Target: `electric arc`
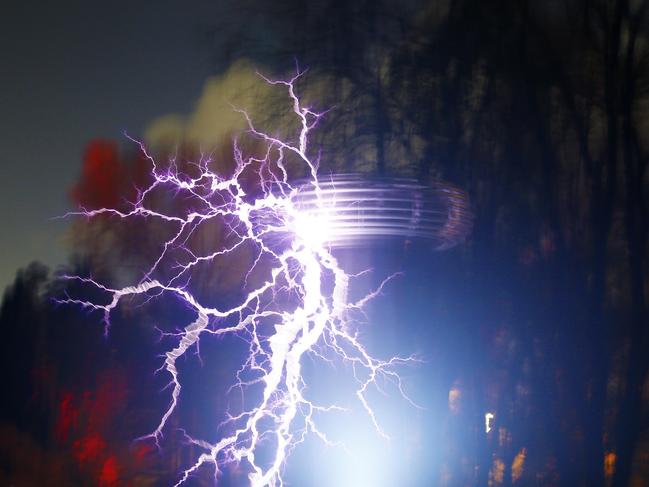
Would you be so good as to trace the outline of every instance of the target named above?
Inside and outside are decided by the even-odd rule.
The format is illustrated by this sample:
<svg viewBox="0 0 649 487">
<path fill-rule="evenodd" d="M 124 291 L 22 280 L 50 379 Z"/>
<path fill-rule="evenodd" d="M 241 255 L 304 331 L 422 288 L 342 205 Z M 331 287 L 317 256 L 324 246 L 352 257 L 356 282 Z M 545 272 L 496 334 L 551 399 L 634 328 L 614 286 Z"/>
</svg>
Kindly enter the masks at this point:
<svg viewBox="0 0 649 487">
<path fill-rule="evenodd" d="M 103 208 L 70 213 L 87 217 L 154 220 L 173 228 L 150 267 L 143 270 L 142 279 L 124 287 L 111 287 L 91 277 L 68 275 L 62 277 L 87 284 L 105 295 L 103 303 L 69 296 L 59 302 L 74 304 L 101 313 L 108 334 L 112 312 L 128 297 L 148 299 L 179 298 L 194 315 L 175 336 L 176 344 L 164 353 L 162 368 L 170 378 L 170 401 L 154 430 L 144 437 L 159 442 L 177 408 L 183 385 L 176 363 L 206 335 L 236 335 L 246 341 L 247 354 L 232 381 L 232 389 L 250 396 L 239 411 L 230 411 L 216 439 L 188 438 L 201 452 L 195 462 L 178 475 L 176 487 L 184 483 L 201 468 L 212 467 L 217 485 L 221 471 L 233 465 L 245 469 L 250 487 L 284 486 L 283 471 L 289 453 L 311 433 L 331 442 L 317 426 L 315 415 L 340 409 L 336 404 L 317 404 L 309 398 L 302 368 L 305 357 L 348 362 L 354 369 L 355 399 L 368 415 L 379 436 L 386 437 L 367 394 L 380 381 L 391 382 L 409 403 L 398 372 L 399 367 L 417 360 L 415 356 L 381 359 L 370 355 L 348 318 L 378 296 L 392 275 L 361 299 L 349 299 L 353 275 L 346 273 L 335 257 L 336 248 L 360 246 L 387 239 L 424 239 L 437 249 L 446 249 L 462 241 L 470 229 L 471 218 L 465 193 L 450 185 L 424 186 L 407 179 L 367 179 L 359 175 L 318 176 L 318 161 L 311 158 L 307 138 L 324 114 L 303 105 L 294 88 L 303 71 L 298 71 L 291 79 L 264 81 L 285 88 L 299 129 L 291 141 L 284 140 L 259 129 L 245 111 L 239 110 L 247 123 L 247 134 L 264 146 L 263 156 L 247 156 L 235 140 L 233 155 L 236 169 L 226 177 L 211 169 L 211 157 L 201 157 L 189 175 L 179 170 L 176 164 L 159 164 L 138 141 L 151 166 L 151 182 L 126 209 Z M 221 307 L 193 291 L 191 277 L 196 269 L 218 259 L 228 258 L 245 248 L 252 255 L 242 288 L 242 298 L 232 305 Z M 198 254 L 189 244 L 192 235 L 210 222 L 227 229 L 217 248 Z M 173 211 L 158 202 L 160 192 L 183 197 L 183 210 Z M 309 176 L 296 182 L 290 178 L 286 162 L 289 158 L 302 164 Z M 257 179 L 256 190 L 251 192 L 245 181 L 252 172 Z M 259 394 L 248 394 L 255 387 Z"/>
</svg>

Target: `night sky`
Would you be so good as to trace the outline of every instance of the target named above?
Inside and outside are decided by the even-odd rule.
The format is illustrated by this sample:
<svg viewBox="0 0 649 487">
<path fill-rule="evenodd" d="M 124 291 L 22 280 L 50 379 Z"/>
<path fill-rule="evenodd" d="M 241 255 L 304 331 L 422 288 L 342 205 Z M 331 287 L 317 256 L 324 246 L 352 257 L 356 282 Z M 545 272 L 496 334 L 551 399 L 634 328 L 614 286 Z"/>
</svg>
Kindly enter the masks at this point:
<svg viewBox="0 0 649 487">
<path fill-rule="evenodd" d="M 148 122 L 163 114 L 190 111 L 211 68 L 211 55 L 200 38 L 207 20 L 216 16 L 219 3 L 207 1 L 178 2 L 166 1 L 120 1 L 108 3 L 76 1 L 61 2 L 11 2 L 3 5 L 0 56 L 2 67 L 0 98 L 0 138 L 2 145 L 0 156 L 0 204 L 3 209 L 0 243 L 0 289 L 10 284 L 17 269 L 36 259 L 53 266 L 64 263 L 67 253 L 63 239 L 67 222 L 52 219 L 72 209 L 67 193 L 79 175 L 83 150 L 92 138 L 109 138 L 125 144 L 123 132 L 139 138 Z"/>
</svg>

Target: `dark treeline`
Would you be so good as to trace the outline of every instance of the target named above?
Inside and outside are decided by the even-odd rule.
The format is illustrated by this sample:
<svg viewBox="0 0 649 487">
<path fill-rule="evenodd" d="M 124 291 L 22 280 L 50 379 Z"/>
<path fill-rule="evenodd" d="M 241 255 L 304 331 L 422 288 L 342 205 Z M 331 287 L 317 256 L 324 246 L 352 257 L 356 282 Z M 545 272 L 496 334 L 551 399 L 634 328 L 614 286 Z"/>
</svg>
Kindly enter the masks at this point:
<svg viewBox="0 0 649 487">
<path fill-rule="evenodd" d="M 485 358 L 467 365 L 465 381 L 477 411 L 495 410 L 498 434 L 476 442 L 467 473 L 454 472 L 447 485 L 511 484 L 513 464 L 525 457 L 525 468 L 519 481 L 527 485 L 632 485 L 646 484 L 649 448 L 646 382 L 649 363 L 649 322 L 647 311 L 648 156 L 649 2 L 642 0 L 570 0 L 566 2 L 501 1 L 379 2 L 281 2 L 261 7 L 257 1 L 237 2 L 231 9 L 252 20 L 225 35 L 219 23 L 213 36 L 215 58 L 224 63 L 245 56 L 265 66 L 294 57 L 331 81 L 318 98 L 336 105 L 322 132 L 338 134 L 334 142 L 321 140 L 335 169 L 415 176 L 425 181 L 441 177 L 469 189 L 476 215 L 475 228 L 463 260 L 466 272 L 466 298 L 472 302 L 476 356 Z M 474 429 L 483 418 L 476 413 Z M 484 334 L 494 339 L 486 345 Z"/>
<path fill-rule="evenodd" d="M 641 486 L 649 484 L 649 358 L 648 273 L 649 49 L 649 0 L 485 1 L 252 1 L 234 1 L 204 34 L 213 47 L 217 74 L 244 57 L 272 72 L 287 73 L 294 58 L 311 69 L 300 86 L 322 107 L 336 106 L 325 119 L 312 145 L 322 149 L 324 169 L 415 177 L 424 182 L 445 179 L 469 191 L 475 216 L 474 231 L 462 250 L 452 255 L 459 261 L 455 287 L 468 303 L 461 316 L 462 353 L 473 358 L 457 366 L 449 377 L 449 404 L 442 435 L 447 452 L 429 460 L 433 473 L 423 485 Z M 67 472 L 65 452 L 83 451 L 71 441 L 54 436 L 63 414 L 61 388 L 81 394 L 101 370 L 136 363 L 155 335 L 150 329 L 139 330 L 142 336 L 118 335 L 111 349 L 97 328 L 87 328 L 76 310 L 61 310 L 47 296 L 62 294 L 61 284 L 51 284 L 44 269 L 32 265 L 5 294 L 0 316 L 3 335 L 3 370 L 7 371 L 12 400 L 2 403 L 2 420 L 6 425 L 1 448 L 10 466 L 25 460 L 7 454 L 19 439 L 39 454 L 42 472 Z M 170 474 L 180 461 L 171 455 L 155 464 L 120 461 L 122 465 Z M 99 455 L 91 475 L 62 480 L 56 485 L 88 485 L 105 470 L 109 456 Z M 117 456 L 132 457 L 132 423 L 115 434 L 127 447 Z M 8 466 L 5 475 L 17 485 L 49 484 L 41 479 L 21 482 Z M 85 369 L 80 383 L 71 368 L 103 362 L 108 365 Z M 135 409 L 147 400 L 128 399 L 121 407 Z M 80 342 L 92 357 L 72 357 Z M 485 432 L 485 413 L 494 414 L 491 432 Z M 138 376 L 156 365 L 154 355 Z M 150 411 L 138 420 L 151 423 Z M 161 384 L 149 384 L 143 396 Z M 77 263 L 76 273 L 89 270 Z M 74 347 L 65 341 L 74 335 Z M 462 396 L 463 408 L 454 405 Z"/>
</svg>

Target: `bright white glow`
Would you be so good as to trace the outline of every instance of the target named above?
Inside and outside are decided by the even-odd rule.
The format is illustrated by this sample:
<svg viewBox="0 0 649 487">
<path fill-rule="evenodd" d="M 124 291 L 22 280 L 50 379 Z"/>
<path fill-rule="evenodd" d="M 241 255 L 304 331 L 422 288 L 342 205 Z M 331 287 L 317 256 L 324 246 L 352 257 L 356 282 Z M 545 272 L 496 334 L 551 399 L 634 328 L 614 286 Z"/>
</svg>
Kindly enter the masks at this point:
<svg viewBox="0 0 649 487">
<path fill-rule="evenodd" d="M 485 415 L 485 432 L 488 433 L 492 430 L 492 426 L 495 416 L 492 412 L 487 412 Z"/>
<path fill-rule="evenodd" d="M 302 230 L 316 230 L 314 241 L 324 241 L 333 248 L 363 246 L 369 242 L 395 238 L 400 239 L 421 239 L 431 242 L 438 250 L 449 248 L 464 240 L 471 228 L 472 218 L 466 194 L 450 185 L 439 183 L 433 186 L 424 186 L 413 180 L 393 178 L 387 179 L 373 179 L 356 175 L 331 175 L 329 179 L 320 181 L 315 185 L 309 182 L 300 186 L 292 198 L 296 207 L 310 217 L 309 222 L 300 222 L 299 233 L 308 234 Z"/>
<path fill-rule="evenodd" d="M 332 236 L 332 231 L 330 213 L 328 210 L 324 209 L 318 212 L 296 212 L 294 220 L 294 232 L 296 237 L 304 242 L 308 247 L 315 248 L 319 247 L 326 243 Z"/>
</svg>

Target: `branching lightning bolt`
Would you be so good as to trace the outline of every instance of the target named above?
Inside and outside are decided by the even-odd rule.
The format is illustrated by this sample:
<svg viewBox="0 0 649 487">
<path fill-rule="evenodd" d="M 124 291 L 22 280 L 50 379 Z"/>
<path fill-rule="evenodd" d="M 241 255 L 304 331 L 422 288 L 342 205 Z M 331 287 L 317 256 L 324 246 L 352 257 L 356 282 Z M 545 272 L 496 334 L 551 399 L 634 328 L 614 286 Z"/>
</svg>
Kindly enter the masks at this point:
<svg viewBox="0 0 649 487">
<path fill-rule="evenodd" d="M 265 144 L 265 157 L 245 157 L 235 140 L 234 151 L 236 171 L 226 178 L 208 168 L 209 158 L 200 158 L 198 175 L 192 178 L 180 173 L 174 163 L 163 170 L 140 142 L 141 149 L 151 163 L 152 184 L 140 192 L 129 211 L 107 208 L 71 213 L 88 217 L 106 215 L 127 219 L 137 216 L 162 220 L 178 230 L 162 244 L 159 256 L 137 284 L 117 289 L 106 286 L 92 278 L 68 275 L 65 279 L 76 280 L 105 292 L 108 298 L 105 304 L 67 297 L 59 301 L 101 312 L 108 334 L 111 314 L 125 297 L 140 295 L 149 299 L 170 293 L 182 299 L 195 313 L 195 318 L 178 333 L 175 347 L 167 351 L 161 369 L 170 375 L 171 401 L 154 431 L 148 436 L 158 443 L 178 403 L 182 388 L 176 362 L 207 333 L 215 335 L 235 334 L 246 339 L 249 353 L 232 386 L 244 391 L 253 384 L 261 386 L 264 393 L 255 405 L 227 418 L 228 433 L 214 443 L 199 439 L 188 438 L 203 451 L 194 464 L 180 474 L 176 486 L 182 485 L 206 463 L 213 467 L 216 484 L 223 468 L 234 462 L 249 469 L 249 486 L 283 486 L 283 467 L 292 449 L 310 432 L 329 442 L 314 421 L 314 412 L 341 409 L 336 406 L 319 406 L 304 396 L 305 382 L 301 369 L 303 356 L 310 353 L 323 357 L 323 350 L 351 364 L 357 384 L 357 399 L 370 417 L 379 435 L 386 437 L 367 397 L 368 388 L 379 387 L 379 379 L 393 382 L 409 402 L 395 368 L 416 359 L 412 357 L 380 360 L 370 354 L 348 324 L 348 314 L 364 305 L 379 294 L 387 279 L 373 292 L 355 302 L 349 302 L 348 293 L 351 277 L 343 270 L 324 242 L 310 234 L 301 223 L 305 217 L 292 199 L 297 189 L 291 185 L 284 163 L 286 155 L 291 154 L 306 165 L 310 183 L 318 196 L 318 163 L 307 156 L 309 134 L 324 114 L 303 106 L 295 90 L 296 81 L 305 73 L 298 69 L 292 79 L 276 81 L 261 76 L 267 82 L 287 89 L 300 128 L 295 143 L 287 142 L 259 130 L 245 111 L 237 109 L 246 120 L 249 134 Z M 189 274 L 196 266 L 220 256 L 227 256 L 243 245 L 251 245 L 257 252 L 252 268 L 263 261 L 272 263 L 268 278 L 253 289 L 234 307 L 221 309 L 204 304 L 188 289 Z M 206 255 L 196 255 L 187 245 L 188 236 L 201 224 L 214 219 L 228 222 L 235 242 Z M 148 203 L 149 195 L 162 188 L 185 195 L 195 203 L 195 210 L 181 216 L 159 210 Z M 242 174 L 254 166 L 258 172 L 262 193 L 252 201 L 240 181 Z M 155 279 L 156 272 L 171 252 L 180 249 L 188 256 L 186 262 L 175 264 L 173 274 Z M 279 291 L 298 298 L 298 304 L 284 309 L 273 304 Z M 263 464 L 258 459 L 259 447 L 268 439 L 272 449 L 271 461 Z M 290 235 L 289 242 L 278 250 L 271 237 L 279 233 Z M 263 323 L 272 323 L 270 334 L 259 331 Z M 325 287 L 327 278 L 332 284 Z"/>
</svg>

